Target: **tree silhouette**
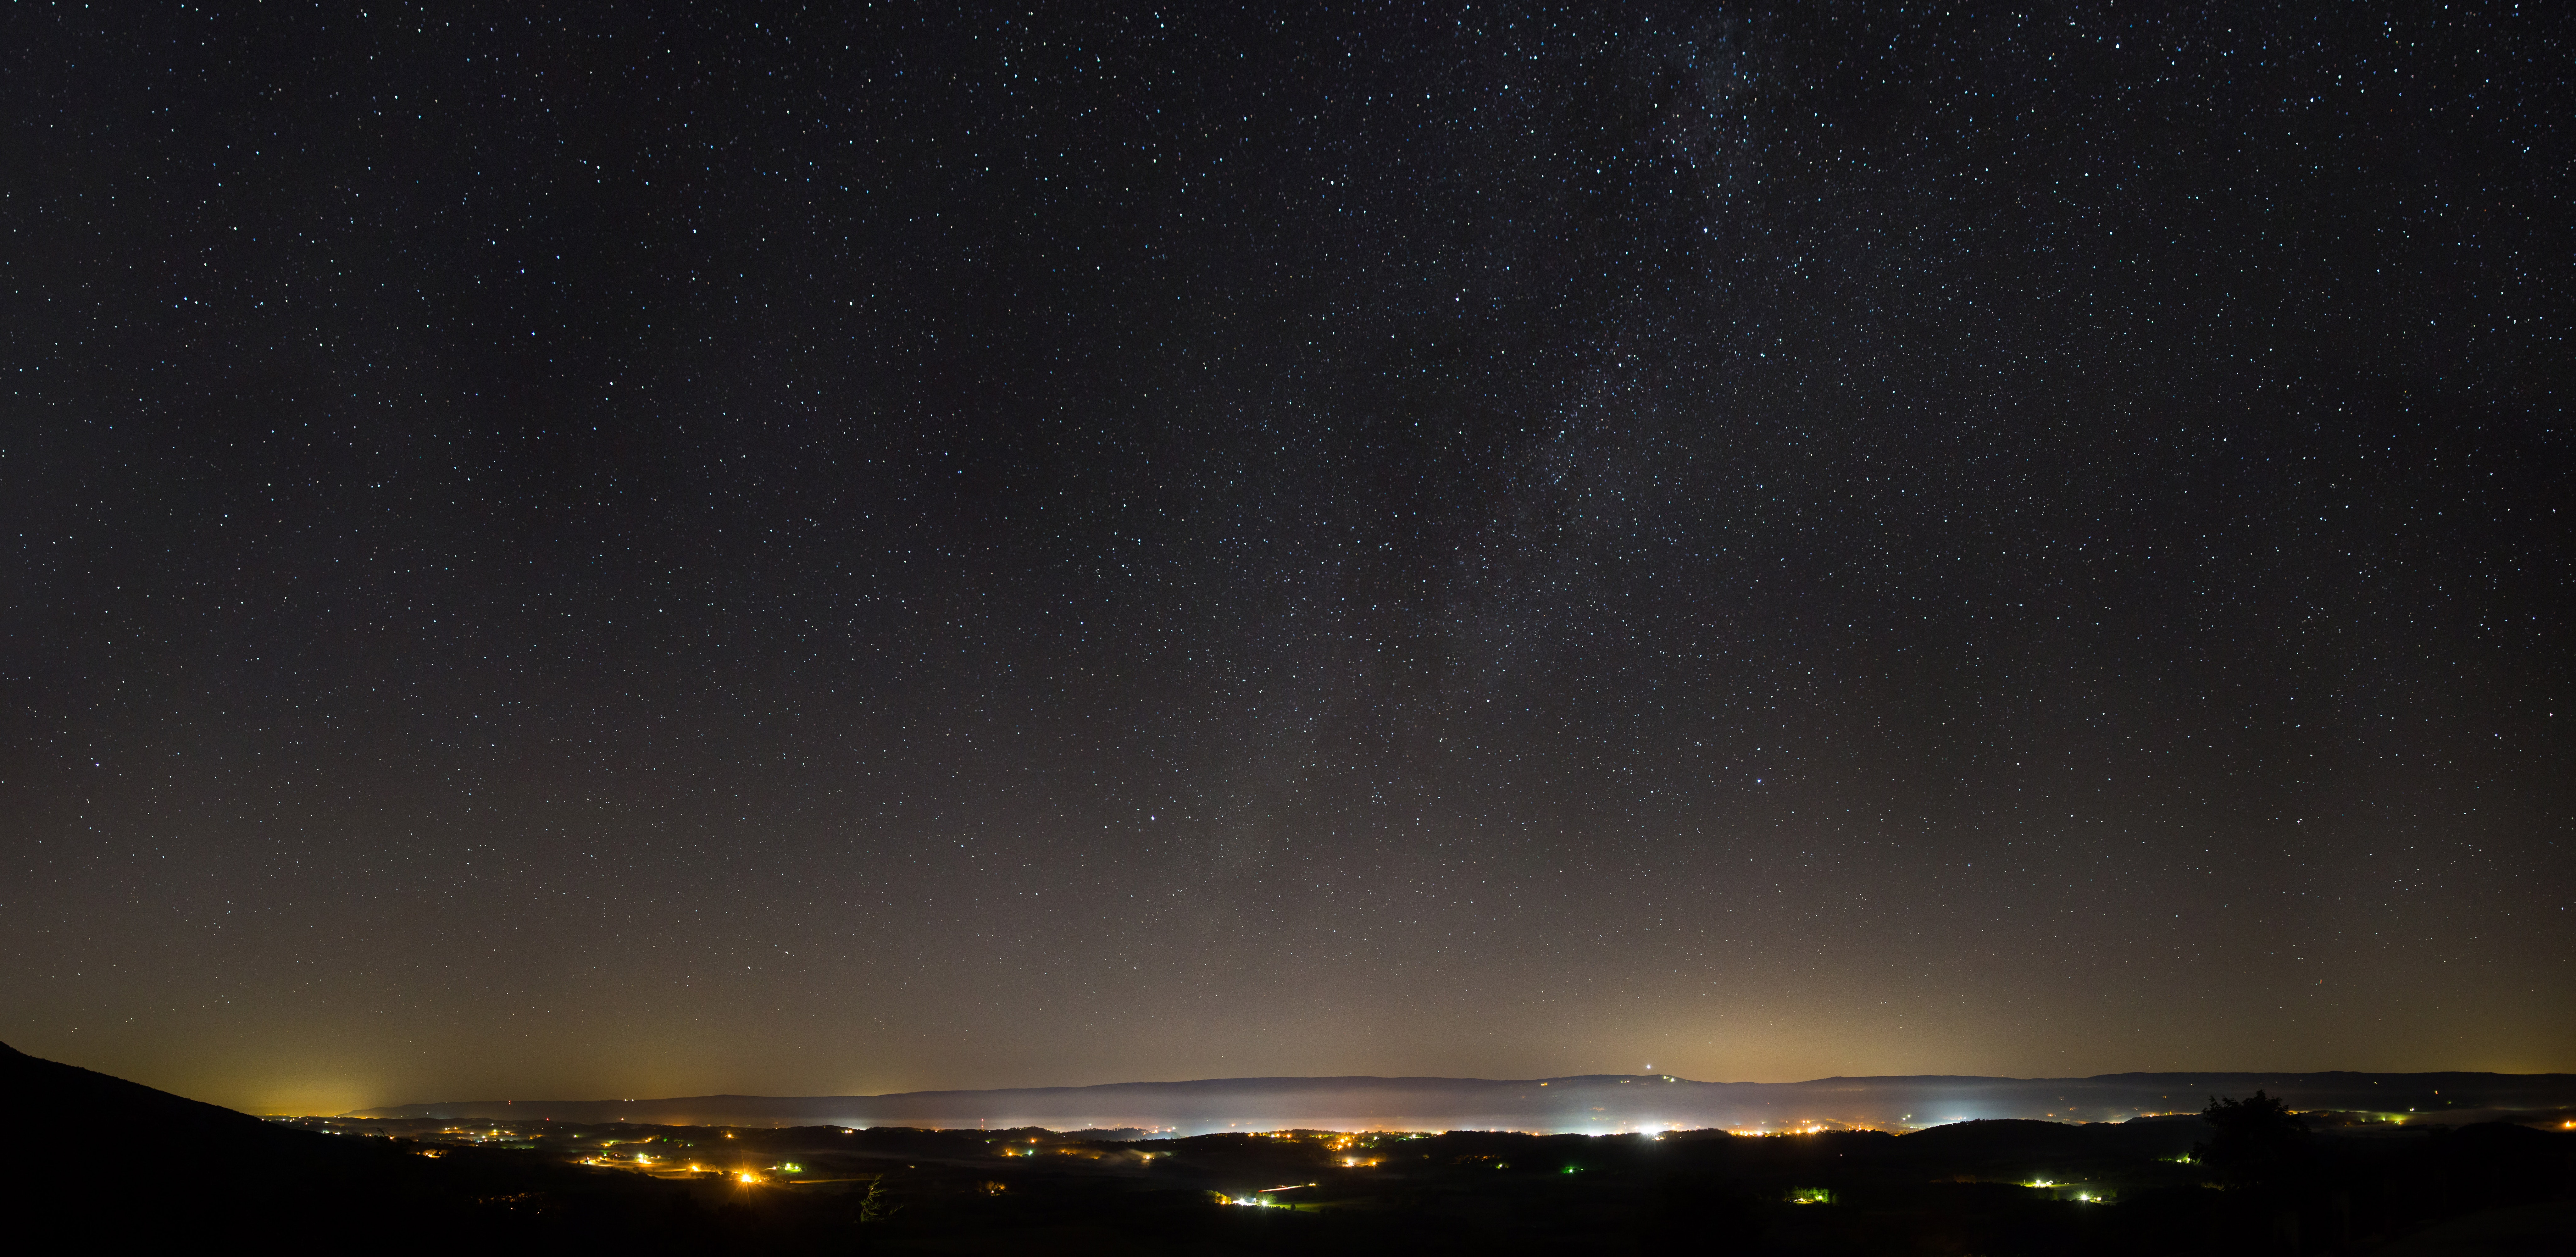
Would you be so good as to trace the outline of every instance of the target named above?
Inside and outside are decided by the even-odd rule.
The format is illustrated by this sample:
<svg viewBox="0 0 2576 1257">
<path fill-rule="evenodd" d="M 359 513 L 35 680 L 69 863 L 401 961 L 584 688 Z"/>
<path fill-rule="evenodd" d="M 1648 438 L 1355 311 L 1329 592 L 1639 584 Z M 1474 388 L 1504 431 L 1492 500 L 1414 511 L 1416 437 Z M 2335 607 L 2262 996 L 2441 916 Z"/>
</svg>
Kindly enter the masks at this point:
<svg viewBox="0 0 2576 1257">
<path fill-rule="evenodd" d="M 2244 1100 L 2214 1096 L 2201 1114 L 2214 1130 L 2209 1142 L 2195 1145 L 2194 1156 L 2228 1183 L 2249 1186 L 2276 1182 L 2305 1156 L 2309 1132 L 2307 1124 L 2280 1099 L 2259 1090 Z"/>
<path fill-rule="evenodd" d="M 903 1207 L 886 1188 L 885 1179 L 881 1176 L 871 1181 L 860 1205 L 859 1216 L 862 1223 L 876 1223 L 888 1220 Z"/>
</svg>

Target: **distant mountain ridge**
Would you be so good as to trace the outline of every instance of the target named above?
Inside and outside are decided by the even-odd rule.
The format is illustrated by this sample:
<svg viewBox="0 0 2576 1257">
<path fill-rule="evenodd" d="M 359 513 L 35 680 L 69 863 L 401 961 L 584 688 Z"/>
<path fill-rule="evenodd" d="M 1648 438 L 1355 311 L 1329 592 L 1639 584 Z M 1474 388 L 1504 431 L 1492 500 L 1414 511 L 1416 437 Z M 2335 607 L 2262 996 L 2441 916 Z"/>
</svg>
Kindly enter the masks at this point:
<svg viewBox="0 0 2576 1257">
<path fill-rule="evenodd" d="M 2418 1113 L 2424 1121 L 2498 1110 L 2547 1110 L 2576 1106 L 2576 1075 L 2451 1072 L 2389 1074 L 2323 1070 L 2309 1073 L 2139 1072 L 2051 1080 L 1939 1075 L 1825 1078 L 1793 1083 L 1702 1082 L 1665 1075 L 1586 1075 L 1524 1080 L 1357 1076 L 1211 1079 L 843 1096 L 778 1097 L 735 1095 L 588 1101 L 502 1100 L 424 1102 L 358 1110 L 351 1117 L 629 1122 L 678 1125 L 1043 1126 L 1058 1129 L 1130 1128 L 1182 1134 L 1298 1127 L 1329 1129 L 1497 1129 L 1598 1132 L 1652 1128 L 1788 1129 L 1809 1124 L 1909 1127 L 1998 1118 L 2104 1122 L 2197 1110 L 2212 1096 L 2266 1090 L 2301 1108 Z"/>
</svg>

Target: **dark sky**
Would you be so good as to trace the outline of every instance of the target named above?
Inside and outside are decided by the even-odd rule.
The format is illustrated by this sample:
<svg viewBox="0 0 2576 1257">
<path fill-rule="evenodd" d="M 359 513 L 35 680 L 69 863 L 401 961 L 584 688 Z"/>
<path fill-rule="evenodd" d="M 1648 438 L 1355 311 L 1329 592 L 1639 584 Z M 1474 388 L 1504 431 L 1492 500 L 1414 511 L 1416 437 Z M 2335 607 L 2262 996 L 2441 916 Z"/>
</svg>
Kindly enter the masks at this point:
<svg viewBox="0 0 2576 1257">
<path fill-rule="evenodd" d="M 840 1092 L 1268 1074 L 2079 1074 L 2138 1069 L 2576 1069 L 2569 632 L 2569 28 L 2541 6 L 1812 6 L 1189 8 L 566 6 L 12 7 L 0 45 L 0 512 L 0 1038 L 25 1049 L 245 1107 L 310 1111 L 428 1098 Z"/>
</svg>

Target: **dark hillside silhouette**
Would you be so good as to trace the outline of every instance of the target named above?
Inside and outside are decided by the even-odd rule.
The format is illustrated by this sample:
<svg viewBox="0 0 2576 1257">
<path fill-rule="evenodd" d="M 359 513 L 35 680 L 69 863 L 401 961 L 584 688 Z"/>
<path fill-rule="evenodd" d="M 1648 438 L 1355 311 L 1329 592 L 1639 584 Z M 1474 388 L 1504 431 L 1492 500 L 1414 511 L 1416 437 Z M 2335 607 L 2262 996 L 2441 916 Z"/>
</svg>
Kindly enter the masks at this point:
<svg viewBox="0 0 2576 1257">
<path fill-rule="evenodd" d="M 774 1227 L 708 1210 L 678 1186 L 632 1175 L 589 1172 L 529 1153 L 442 1148 L 434 1159 L 406 1140 L 344 1138 L 288 1127 L 78 1067 L 30 1056 L 0 1043 L 0 1111 L 11 1118 L 4 1166 L 14 1234 L 61 1236 L 61 1245 L 27 1251 L 192 1251 L 223 1237 L 255 1242 L 269 1252 L 366 1251 L 376 1253 L 451 1251 L 459 1245 L 501 1252 L 527 1251 L 576 1239 L 608 1243 L 624 1252 L 726 1251 L 726 1237 L 799 1240 L 810 1227 Z"/>
</svg>

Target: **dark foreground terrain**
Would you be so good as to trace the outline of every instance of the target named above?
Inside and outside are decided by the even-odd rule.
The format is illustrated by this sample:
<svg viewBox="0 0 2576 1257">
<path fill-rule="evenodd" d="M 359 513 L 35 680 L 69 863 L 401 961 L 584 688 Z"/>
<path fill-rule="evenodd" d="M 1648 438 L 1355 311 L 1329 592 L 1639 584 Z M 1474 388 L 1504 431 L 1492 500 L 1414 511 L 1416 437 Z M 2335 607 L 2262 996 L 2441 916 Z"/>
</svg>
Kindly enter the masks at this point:
<svg viewBox="0 0 2576 1257">
<path fill-rule="evenodd" d="M 1617 1136 L 1291 1132 L 1141 1141 L 1112 1132 L 778 1129 L 361 1119 L 266 1121 L 0 1048 L 0 1075 L 18 1122 L 10 1144 L 6 1201 L 22 1235 L 66 1235 L 88 1250 L 254 1245 L 280 1251 L 613 1251 L 621 1253 L 1245 1253 L 2304 1254 L 2567 1253 L 2576 1250 L 2576 1132 L 2503 1122 L 2426 1129 L 2240 1106 L 2219 1116 L 2078 1125 L 2029 1121 L 1968 1122 L 1898 1135 L 1864 1130 L 1746 1137 L 1716 1131 Z"/>
</svg>

